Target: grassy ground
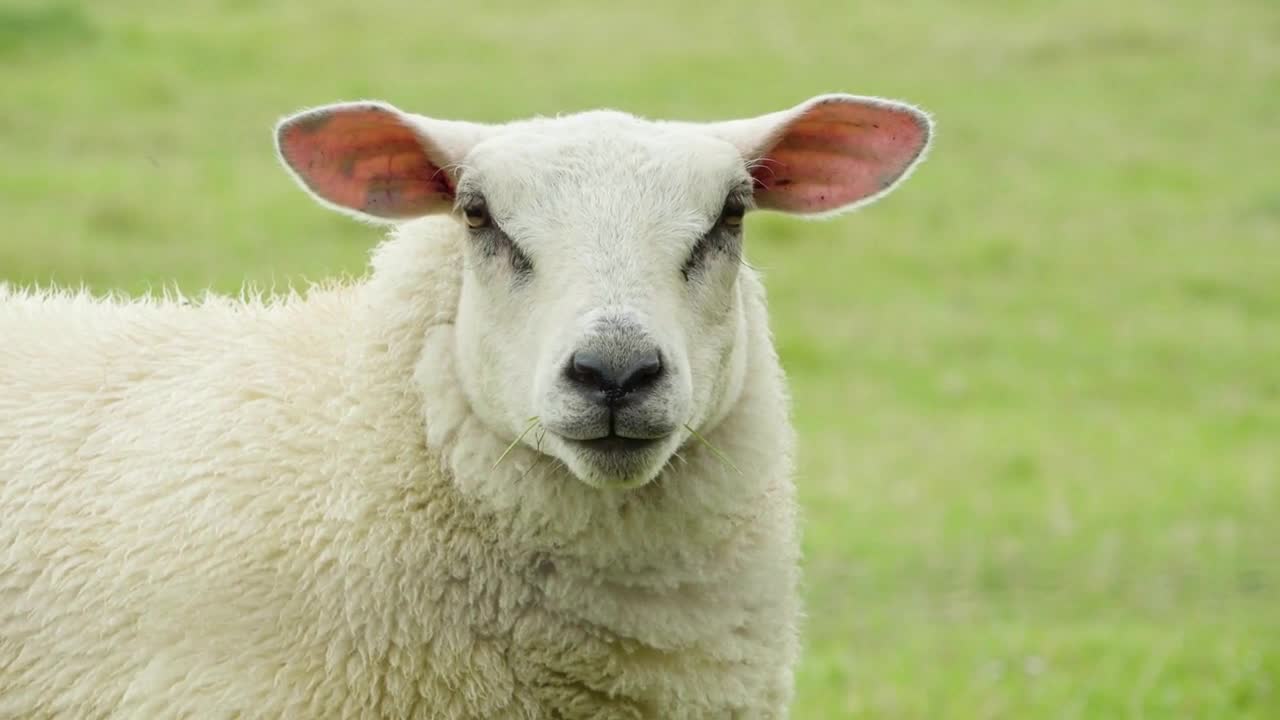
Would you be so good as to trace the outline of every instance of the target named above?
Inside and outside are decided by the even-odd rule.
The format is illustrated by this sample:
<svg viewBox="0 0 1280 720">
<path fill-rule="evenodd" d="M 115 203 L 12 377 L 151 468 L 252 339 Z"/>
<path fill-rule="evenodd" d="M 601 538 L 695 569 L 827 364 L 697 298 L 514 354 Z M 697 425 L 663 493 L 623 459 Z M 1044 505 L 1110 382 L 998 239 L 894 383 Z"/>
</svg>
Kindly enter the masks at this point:
<svg viewBox="0 0 1280 720">
<path fill-rule="evenodd" d="M 330 100 L 377 96 L 426 114 L 488 121 L 608 105 L 656 116 L 708 119 L 771 111 L 823 91 L 842 90 L 907 98 L 935 112 L 941 132 L 933 158 L 897 195 L 857 215 L 822 224 L 753 217 L 750 256 L 769 273 L 777 335 L 793 380 L 803 443 L 801 486 L 807 514 L 807 645 L 796 718 L 1280 718 L 1280 8 L 1272 0 L 846 3 L 815 0 L 606 4 L 565 0 L 477 8 L 484 3 L 197 0 L 187 2 L 0 0 L 0 279 L 144 290 L 175 280 L 186 290 L 359 272 L 374 232 L 314 206 L 274 164 L 268 130 L 279 114 Z"/>
</svg>

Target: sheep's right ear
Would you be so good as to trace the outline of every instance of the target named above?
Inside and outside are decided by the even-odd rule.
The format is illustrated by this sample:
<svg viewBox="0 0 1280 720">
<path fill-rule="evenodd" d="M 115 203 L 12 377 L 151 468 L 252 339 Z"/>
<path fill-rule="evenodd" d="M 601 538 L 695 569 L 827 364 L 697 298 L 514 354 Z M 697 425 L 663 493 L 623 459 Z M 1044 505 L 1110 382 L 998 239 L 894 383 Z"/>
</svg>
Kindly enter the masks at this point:
<svg viewBox="0 0 1280 720">
<path fill-rule="evenodd" d="M 383 102 L 360 102 L 329 105 L 297 113 L 278 122 L 275 132 L 276 148 L 282 162 L 298 182 L 323 205 L 368 221 L 393 222 L 446 211 L 452 206 L 456 184 L 456 165 L 483 136 L 486 127 L 470 123 L 440 121 L 407 114 Z"/>
</svg>

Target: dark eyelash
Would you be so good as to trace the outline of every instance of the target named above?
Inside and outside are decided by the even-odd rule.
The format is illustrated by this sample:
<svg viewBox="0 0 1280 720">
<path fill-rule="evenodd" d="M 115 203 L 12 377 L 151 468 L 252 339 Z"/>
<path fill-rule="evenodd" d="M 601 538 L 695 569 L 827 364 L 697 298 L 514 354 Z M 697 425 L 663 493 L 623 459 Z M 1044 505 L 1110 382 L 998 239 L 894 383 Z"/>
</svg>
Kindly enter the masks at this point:
<svg viewBox="0 0 1280 720">
<path fill-rule="evenodd" d="M 529 276 L 533 270 L 532 262 L 519 246 L 505 233 L 488 212 L 488 208 L 483 196 L 474 193 L 460 194 L 456 207 L 465 217 L 476 215 L 483 216 L 483 224 L 473 225 L 468 221 L 468 232 L 477 244 L 480 254 L 486 258 L 495 258 L 505 250 L 508 254 L 511 269 L 518 279 Z"/>
<path fill-rule="evenodd" d="M 495 225 L 491 225 L 472 231 L 472 235 L 477 243 L 480 254 L 486 258 L 496 258 L 505 252 L 508 255 L 511 269 L 518 276 L 526 276 L 532 273 L 533 265 L 531 260 L 507 234 Z"/>
<path fill-rule="evenodd" d="M 711 234 L 715 232 L 715 228 L 705 235 L 695 244 L 681 270 L 682 275 L 687 282 L 690 279 L 695 270 L 700 267 L 705 257 L 710 251 L 710 244 L 708 241 Z"/>
<path fill-rule="evenodd" d="M 740 219 L 745 211 L 745 203 L 732 196 L 727 201 L 717 221 L 695 244 L 680 271 L 687 282 L 702 265 L 708 255 L 715 251 L 728 252 L 735 252 L 741 236 L 741 226 Z M 730 224 L 726 218 L 739 217 L 739 224 Z"/>
<path fill-rule="evenodd" d="M 532 274 L 533 270 L 532 262 L 522 250 L 508 239 L 510 255 L 510 262 L 513 272 L 519 277 L 526 277 Z"/>
<path fill-rule="evenodd" d="M 740 232 L 735 229 L 728 228 L 718 221 L 710 230 L 699 239 L 690 252 L 689 256 L 681 269 L 682 275 L 686 281 L 690 280 L 703 265 L 707 257 L 716 252 L 722 252 L 736 254 L 740 236 Z"/>
</svg>

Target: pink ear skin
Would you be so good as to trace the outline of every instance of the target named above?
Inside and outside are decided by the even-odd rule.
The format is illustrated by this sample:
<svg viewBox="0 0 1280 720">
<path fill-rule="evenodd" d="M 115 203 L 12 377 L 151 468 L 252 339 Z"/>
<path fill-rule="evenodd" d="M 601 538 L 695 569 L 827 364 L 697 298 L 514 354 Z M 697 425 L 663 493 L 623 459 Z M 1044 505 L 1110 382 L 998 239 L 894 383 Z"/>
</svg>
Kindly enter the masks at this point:
<svg viewBox="0 0 1280 720">
<path fill-rule="evenodd" d="M 277 131 L 277 142 L 282 159 L 304 185 L 320 199 L 341 209 L 386 220 L 410 219 L 442 210 L 452 202 L 454 191 L 450 178 L 430 158 L 421 138 L 410 125 L 393 110 L 373 104 L 354 104 L 322 108 L 297 115 L 282 122 Z"/>
<path fill-rule="evenodd" d="M 756 202 L 760 207 L 802 214 L 818 214 L 836 211 L 867 201 L 886 191 L 902 178 L 920 156 L 929 141 L 929 124 L 924 116 L 904 106 L 867 100 L 833 99 L 817 102 L 786 123 L 765 152 L 750 168 L 756 184 Z"/>
</svg>

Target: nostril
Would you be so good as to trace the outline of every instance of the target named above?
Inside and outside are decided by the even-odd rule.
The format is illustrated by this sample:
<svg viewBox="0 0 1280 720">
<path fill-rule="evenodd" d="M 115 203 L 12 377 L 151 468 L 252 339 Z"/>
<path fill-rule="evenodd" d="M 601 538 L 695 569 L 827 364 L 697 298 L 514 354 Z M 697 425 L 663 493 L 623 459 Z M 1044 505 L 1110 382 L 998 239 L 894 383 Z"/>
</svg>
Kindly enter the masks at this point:
<svg viewBox="0 0 1280 720">
<path fill-rule="evenodd" d="M 608 370 L 602 358 L 592 353 L 584 351 L 574 352 L 566 371 L 570 379 L 578 383 L 592 388 L 604 390 L 611 388 L 614 384 L 608 376 Z"/>
<path fill-rule="evenodd" d="M 644 389 L 653 384 L 663 375 L 664 368 L 661 356 L 656 350 L 647 352 L 628 358 L 614 358 L 612 364 L 603 356 L 585 350 L 574 353 L 564 371 L 566 379 L 582 388 L 605 393 L 610 402 L 617 401 L 627 394 Z"/>
<path fill-rule="evenodd" d="M 625 374 L 621 384 L 623 392 L 629 392 L 646 387 L 654 383 L 661 375 L 663 371 L 663 365 L 660 354 L 654 350 L 637 358 Z"/>
</svg>

